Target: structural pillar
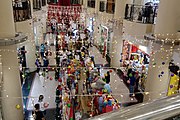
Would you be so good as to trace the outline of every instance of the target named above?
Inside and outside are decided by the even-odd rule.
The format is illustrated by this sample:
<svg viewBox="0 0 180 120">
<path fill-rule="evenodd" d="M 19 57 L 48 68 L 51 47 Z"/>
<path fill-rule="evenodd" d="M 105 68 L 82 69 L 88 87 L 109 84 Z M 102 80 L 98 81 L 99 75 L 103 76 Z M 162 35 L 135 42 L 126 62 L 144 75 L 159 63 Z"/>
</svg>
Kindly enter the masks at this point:
<svg viewBox="0 0 180 120">
<path fill-rule="evenodd" d="M 16 119 L 18 120 L 22 120 L 24 119 L 23 114 L 23 105 L 22 98 L 21 83 L 19 69 L 17 55 L 17 47 L 16 45 L 13 45 L 9 46 L 0 46 L 0 50 L 2 69 L 2 81 L 1 92 L 2 110 L 2 115 L 4 120 L 12 120 Z M 16 108 L 19 106 L 20 106 L 20 108 Z"/>
<path fill-rule="evenodd" d="M 125 12 L 125 8 L 127 1 L 128 0 L 115 0 L 115 10 L 114 17 L 115 19 L 119 19 L 122 18 L 123 20 Z"/>
<path fill-rule="evenodd" d="M 86 8 L 87 8 L 87 1 L 89 0 L 83 0 L 83 7 Z"/>
<path fill-rule="evenodd" d="M 16 45 L 12 45 L 14 46 L 0 46 L 0 52 L 1 58 L 2 70 L 1 74 L 2 74 L 1 90 L 1 94 L 2 114 L 4 120 L 13 120 L 15 119 L 20 120 L 24 120 L 23 113 L 22 94 L 20 80 L 20 76 L 18 64 L 17 55 L 17 49 Z M 0 22 L 0 38 L 2 45 L 3 43 L 3 39 L 4 41 L 7 39 L 16 37 L 15 36 L 15 30 L 13 14 L 12 1 L 10 0 L 1 0 L 0 3 L 0 15 L 2 15 Z M 20 105 L 20 108 L 17 108 L 17 106 L 19 107 Z M 11 51 L 12 49 L 13 51 L 13 52 Z"/>
<path fill-rule="evenodd" d="M 120 67 L 120 63 L 122 50 L 123 46 L 123 35 L 122 28 L 122 24 L 120 24 L 120 21 L 116 21 L 119 22 L 114 25 L 113 33 L 114 35 L 113 34 L 113 39 L 111 44 L 112 44 L 111 60 L 111 67 L 116 67 L 114 68 L 119 67 Z"/>
<path fill-rule="evenodd" d="M 21 32 L 27 35 L 28 36 L 28 40 L 27 41 L 23 43 L 18 45 L 18 47 L 25 46 L 26 54 L 26 63 L 28 69 L 29 67 L 30 72 L 32 72 L 36 70 L 35 62 L 36 58 L 35 54 L 36 54 L 35 40 L 34 37 L 34 28 L 32 28 L 36 25 L 32 25 L 35 23 L 33 23 L 33 19 L 28 19 L 28 20 L 17 22 L 15 23 L 16 27 L 16 32 Z M 32 15 L 33 11 L 33 0 L 30 0 L 31 4 L 31 15 L 34 16 Z M 38 36 L 39 39 L 41 37 L 43 40 L 43 34 L 42 32 L 41 36 Z M 38 11 L 37 13 L 39 13 Z M 40 20 L 40 17 L 39 18 Z"/>
<path fill-rule="evenodd" d="M 125 10 L 125 6 L 131 1 L 127 0 L 116 0 L 115 3 L 115 9 L 114 18 L 115 20 L 113 30 L 113 39 L 111 44 L 112 44 L 111 60 L 111 67 L 120 67 L 120 63 L 122 50 L 123 46 L 123 26 L 122 24 L 124 16 Z"/>
<path fill-rule="evenodd" d="M 150 57 L 150 61 L 148 71 L 147 80 L 145 84 L 145 90 L 147 93 L 144 97 L 144 101 L 152 100 L 162 98 L 160 97 L 164 97 L 167 95 L 167 91 L 169 84 L 170 78 L 169 67 L 168 69 L 173 53 L 173 49 L 171 45 L 163 45 L 159 43 L 153 43 L 152 45 L 153 53 Z"/>
<path fill-rule="evenodd" d="M 100 2 L 99 0 L 95 0 L 95 13 L 98 13 L 99 12 Z"/>
<path fill-rule="evenodd" d="M 15 36 L 15 29 L 14 22 L 13 11 L 12 4 L 12 0 L 1 0 L 0 3 L 0 16 L 1 14 L 0 24 L 1 28 L 0 26 L 0 37 L 3 38 L 10 38 Z"/>
<path fill-rule="evenodd" d="M 171 61 L 173 53 L 173 50 L 176 46 L 177 40 L 176 42 L 177 37 L 176 35 L 180 27 L 179 20 L 180 22 L 180 15 L 179 17 L 180 11 L 179 6 L 180 2 L 179 0 L 175 0 L 171 1 L 167 0 L 161 0 L 159 6 L 157 20 L 155 28 L 155 34 L 156 42 L 153 43 L 153 47 L 152 50 L 153 54 L 150 57 L 150 61 L 147 79 L 147 81 L 145 85 L 145 90 L 147 93 L 144 98 L 144 101 L 152 100 L 167 96 L 167 92 L 169 84 L 170 78 L 169 66 L 169 62 Z M 168 45 L 165 41 L 168 40 Z"/>
<path fill-rule="evenodd" d="M 159 4 L 158 12 L 157 15 L 157 19 L 155 29 L 155 35 L 156 33 L 158 37 L 165 38 L 174 38 L 177 36 L 175 35 L 180 29 L 180 11 L 179 7 L 180 1 L 178 0 L 171 0 L 173 1 L 165 0 L 161 0 Z"/>
</svg>

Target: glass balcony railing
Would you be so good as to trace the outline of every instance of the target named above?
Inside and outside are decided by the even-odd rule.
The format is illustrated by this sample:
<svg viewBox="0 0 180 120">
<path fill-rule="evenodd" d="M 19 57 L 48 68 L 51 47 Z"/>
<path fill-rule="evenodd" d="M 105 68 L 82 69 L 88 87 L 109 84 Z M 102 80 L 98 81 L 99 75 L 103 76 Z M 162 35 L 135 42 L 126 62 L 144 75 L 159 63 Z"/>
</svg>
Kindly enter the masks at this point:
<svg viewBox="0 0 180 120">
<path fill-rule="evenodd" d="M 88 5 L 87 6 L 91 8 L 95 8 L 95 0 L 88 0 Z"/>
<path fill-rule="evenodd" d="M 114 14 L 115 10 L 115 3 L 113 2 L 107 2 L 106 7 L 106 13 Z"/>
<path fill-rule="evenodd" d="M 71 5 L 81 5 L 82 4 L 80 0 L 71 0 L 70 3 L 71 1 Z"/>
<path fill-rule="evenodd" d="M 41 0 L 33 0 L 33 9 L 36 10 L 41 10 L 42 7 Z"/>
<path fill-rule="evenodd" d="M 99 11 L 102 12 L 106 11 L 105 10 L 105 1 L 100 1 L 99 7 Z"/>
<path fill-rule="evenodd" d="M 130 4 L 126 4 L 125 11 L 125 19 L 131 21 L 143 23 L 150 24 L 155 24 L 156 22 L 157 14 L 158 10 L 158 6 L 148 5 L 140 5 Z"/>
<path fill-rule="evenodd" d="M 13 1 L 13 7 L 14 21 L 17 22 L 24 21 L 32 18 L 31 13 L 31 5 L 30 0 L 26 0 L 22 1 Z"/>
<path fill-rule="evenodd" d="M 170 97 L 164 97 L 164 98 L 152 101 L 140 104 L 131 106 L 126 108 L 123 108 L 119 110 L 112 112 L 106 113 L 90 119 L 91 120 L 179 120 L 180 118 L 180 95 L 178 94 Z"/>
<path fill-rule="evenodd" d="M 42 0 L 42 6 L 46 6 L 46 0 Z"/>
</svg>

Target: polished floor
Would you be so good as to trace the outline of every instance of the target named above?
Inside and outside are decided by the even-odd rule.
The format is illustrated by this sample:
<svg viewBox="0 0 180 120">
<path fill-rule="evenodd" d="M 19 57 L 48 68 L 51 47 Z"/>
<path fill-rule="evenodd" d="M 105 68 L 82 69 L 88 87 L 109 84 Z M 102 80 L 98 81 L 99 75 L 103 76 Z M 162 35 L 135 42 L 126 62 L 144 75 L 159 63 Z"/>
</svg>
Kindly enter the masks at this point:
<svg viewBox="0 0 180 120">
<path fill-rule="evenodd" d="M 58 82 L 54 80 L 54 75 L 56 74 L 52 71 L 48 71 L 50 72 L 44 76 L 40 76 L 37 74 L 35 74 L 35 76 L 33 80 L 32 81 L 31 87 L 29 91 L 29 98 L 26 102 L 26 108 L 28 111 L 32 111 L 34 109 L 33 106 L 37 103 L 39 95 L 44 95 L 44 102 L 45 102 L 49 103 L 48 112 L 47 116 L 46 116 L 48 120 L 54 119 L 53 117 L 55 113 L 56 104 L 55 103 L 55 91 L 58 84 Z M 118 100 L 120 104 L 133 103 L 138 101 L 135 98 L 133 99 L 129 97 L 129 90 L 124 83 L 122 79 L 118 76 L 116 71 L 113 69 L 112 69 L 110 85 L 111 87 L 113 96 Z M 94 56 L 95 62 L 95 63 L 98 67 L 100 65 L 104 66 L 107 64 L 108 64 L 105 58 L 104 59 L 98 49 L 94 46 L 89 48 L 89 52 L 91 56 Z M 52 52 L 52 56 L 49 57 L 49 62 L 51 67 L 54 67 L 55 65 L 55 46 L 53 45 L 55 42 L 55 36 L 51 34 L 45 34 L 44 39 L 46 41 L 50 44 L 50 48 Z M 34 36 L 40 41 L 36 42 L 40 45 L 42 43 L 44 43 L 43 38 L 43 36 L 40 29 L 39 28 L 38 24 L 42 24 L 43 21 L 36 24 L 37 28 L 37 34 Z M 109 69 L 110 70 L 109 68 L 105 67 L 106 68 L 102 68 L 102 74 L 106 73 Z M 29 120 L 33 120 L 31 113 L 28 119 Z M 79 87 L 79 90 L 82 91 L 82 87 Z M 83 106 L 86 104 L 82 103 L 82 107 Z M 83 84 L 82 82 L 79 84 Z"/>
<path fill-rule="evenodd" d="M 43 95 L 45 96 L 44 102 L 48 102 L 49 104 L 49 109 L 54 108 L 55 108 L 55 91 L 58 84 L 58 82 L 53 79 L 51 81 L 50 78 L 54 78 L 54 72 L 50 70 L 49 74 L 44 77 L 37 74 L 36 74 L 34 79 L 32 85 L 29 96 L 33 96 L 32 97 L 31 99 L 30 97 L 27 103 L 27 109 L 29 110 L 33 110 L 33 106 L 37 101 L 38 96 L 42 94 Z M 113 96 L 121 103 L 124 104 L 122 103 L 136 102 L 136 100 L 129 97 L 129 91 L 128 89 L 123 82 L 119 77 L 114 70 L 112 70 L 110 83 L 112 91 Z M 98 64 L 104 64 L 108 63 L 106 61 L 99 52 L 97 48 L 95 47 L 91 47 L 89 51 L 91 52 L 89 53 L 95 57 L 95 63 Z M 104 74 L 109 70 L 111 69 L 106 68 L 102 68 L 102 73 Z M 56 65 L 55 64 L 55 63 L 53 64 L 54 58 L 52 55 L 50 62 L 51 60 L 51 65 Z"/>
</svg>

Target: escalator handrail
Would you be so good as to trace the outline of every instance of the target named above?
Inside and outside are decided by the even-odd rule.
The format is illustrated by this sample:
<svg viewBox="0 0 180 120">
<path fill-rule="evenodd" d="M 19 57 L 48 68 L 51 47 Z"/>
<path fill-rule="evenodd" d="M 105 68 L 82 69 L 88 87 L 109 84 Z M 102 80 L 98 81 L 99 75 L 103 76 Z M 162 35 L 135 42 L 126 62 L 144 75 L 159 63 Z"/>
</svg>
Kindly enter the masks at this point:
<svg viewBox="0 0 180 120">
<path fill-rule="evenodd" d="M 153 101 L 140 104 L 131 106 L 126 108 L 123 108 L 119 110 L 108 113 L 103 114 L 90 119 L 91 120 L 127 120 L 144 120 L 148 119 L 153 120 L 166 119 L 180 114 L 180 94 L 175 95 L 170 97 L 165 97 L 161 99 Z"/>
</svg>

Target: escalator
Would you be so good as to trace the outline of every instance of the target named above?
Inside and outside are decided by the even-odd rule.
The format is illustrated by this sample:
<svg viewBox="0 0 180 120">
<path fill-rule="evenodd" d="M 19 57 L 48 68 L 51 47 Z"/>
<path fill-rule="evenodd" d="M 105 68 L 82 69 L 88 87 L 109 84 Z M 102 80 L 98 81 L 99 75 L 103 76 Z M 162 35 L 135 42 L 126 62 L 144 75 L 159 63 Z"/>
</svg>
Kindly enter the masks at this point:
<svg viewBox="0 0 180 120">
<path fill-rule="evenodd" d="M 170 97 L 165 97 L 161 99 L 154 101 L 144 103 L 120 109 L 120 110 L 108 113 L 102 114 L 104 115 L 97 116 L 93 118 L 89 119 L 92 120 L 129 120 L 180 120 L 180 94 L 175 95 Z"/>
</svg>

